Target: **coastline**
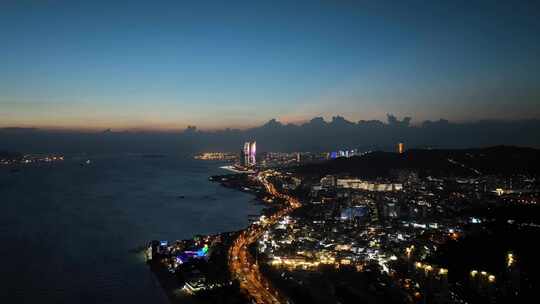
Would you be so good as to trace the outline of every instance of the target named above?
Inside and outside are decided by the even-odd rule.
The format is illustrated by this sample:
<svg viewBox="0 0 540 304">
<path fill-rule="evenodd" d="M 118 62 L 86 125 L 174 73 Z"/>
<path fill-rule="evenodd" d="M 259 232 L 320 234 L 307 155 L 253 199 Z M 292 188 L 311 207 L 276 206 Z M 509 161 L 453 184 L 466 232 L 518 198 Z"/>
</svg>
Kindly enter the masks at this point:
<svg viewBox="0 0 540 304">
<path fill-rule="evenodd" d="M 209 290 L 201 291 L 196 294 L 191 293 L 185 286 L 189 279 L 187 277 L 170 272 L 170 270 L 167 266 L 165 257 L 160 257 L 149 259 L 145 252 L 146 265 L 148 265 L 152 274 L 168 299 L 169 303 L 175 304 L 186 303 L 200 304 L 213 303 L 217 302 L 222 298 L 234 299 L 234 302 L 244 302 L 241 293 L 236 293 L 226 285 Z M 216 264 L 209 270 L 216 273 L 220 272 L 219 275 L 227 275 L 227 272 L 219 271 L 221 269 L 227 269 L 227 254 L 228 250 L 223 250 L 228 248 L 239 233 L 240 232 L 224 232 L 212 235 L 201 236 L 204 237 L 211 237 L 224 240 L 218 245 L 224 247 L 212 254 L 212 263 Z M 190 241 L 190 239 L 186 240 L 175 241 L 175 244 Z M 221 279 L 225 281 L 229 280 L 228 276 Z"/>
<path fill-rule="evenodd" d="M 183 281 L 179 279 L 177 275 L 171 272 L 166 263 L 167 257 L 162 257 L 145 261 L 148 266 L 166 295 L 170 303 L 213 303 L 217 302 L 228 303 L 248 303 L 249 301 L 244 292 L 238 284 L 234 285 L 235 280 L 230 277 L 229 264 L 229 253 L 232 246 L 238 236 L 248 231 L 251 224 L 237 231 L 221 232 L 215 235 L 195 236 L 204 238 L 213 237 L 221 238 L 220 249 L 218 253 L 212 255 L 212 264 L 209 268 L 209 273 L 216 273 L 220 271 L 224 271 L 228 274 L 222 274 L 221 280 L 223 285 L 214 289 L 199 291 L 196 294 L 187 292 Z M 209 177 L 209 182 L 217 182 L 223 187 L 232 188 L 238 191 L 252 193 L 254 196 L 252 203 L 263 205 L 268 208 L 262 208 L 259 214 L 255 214 L 249 215 L 249 222 L 256 221 L 262 215 L 269 214 L 273 214 L 275 210 L 267 205 L 263 199 L 266 193 L 264 187 L 251 183 L 247 180 L 247 174 L 254 171 L 242 171 L 234 169 L 232 166 L 222 166 L 219 168 L 232 172 L 224 175 L 213 175 Z M 190 240 L 175 241 L 175 244 L 185 242 Z"/>
<path fill-rule="evenodd" d="M 235 166 L 230 165 L 226 165 L 224 166 L 220 166 L 220 168 L 234 173 L 243 174 L 241 173 L 250 174 L 255 173 L 255 171 L 251 170 L 239 170 L 234 167 Z"/>
</svg>

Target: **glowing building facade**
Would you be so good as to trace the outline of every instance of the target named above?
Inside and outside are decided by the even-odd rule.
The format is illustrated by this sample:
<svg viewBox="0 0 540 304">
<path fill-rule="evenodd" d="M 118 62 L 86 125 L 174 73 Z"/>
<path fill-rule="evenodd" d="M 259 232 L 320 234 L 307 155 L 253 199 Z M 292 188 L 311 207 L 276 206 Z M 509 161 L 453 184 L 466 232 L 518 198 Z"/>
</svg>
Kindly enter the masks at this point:
<svg viewBox="0 0 540 304">
<path fill-rule="evenodd" d="M 400 154 L 404 153 L 404 143 L 400 143 L 402 142 L 398 143 L 397 147 L 398 149 L 398 153 Z"/>
<path fill-rule="evenodd" d="M 254 142 L 246 142 L 245 141 L 241 159 L 242 165 L 247 166 L 245 167 L 254 166 L 256 163 L 256 141 L 252 141 Z"/>
</svg>

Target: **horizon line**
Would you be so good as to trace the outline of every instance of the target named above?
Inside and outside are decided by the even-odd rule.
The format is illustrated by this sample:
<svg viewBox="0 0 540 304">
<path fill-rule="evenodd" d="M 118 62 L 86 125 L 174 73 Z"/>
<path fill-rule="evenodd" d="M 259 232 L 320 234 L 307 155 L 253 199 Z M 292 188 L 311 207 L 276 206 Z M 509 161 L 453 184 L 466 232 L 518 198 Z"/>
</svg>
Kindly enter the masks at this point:
<svg viewBox="0 0 540 304">
<path fill-rule="evenodd" d="M 0 130 L 25 130 L 59 132 L 101 133 L 124 133 L 128 132 L 137 133 L 173 133 L 184 132 L 190 128 L 194 127 L 196 131 L 207 132 L 216 132 L 228 130 L 244 131 L 264 126 L 270 122 L 274 121 L 284 126 L 290 125 L 301 126 L 306 124 L 315 119 L 322 118 L 325 123 L 331 123 L 336 119 L 341 118 L 346 121 L 353 124 L 358 124 L 362 122 L 379 122 L 385 125 L 390 125 L 387 119 L 386 121 L 375 119 L 368 119 L 350 120 L 341 115 L 333 115 L 328 119 L 321 115 L 312 118 L 286 122 L 281 121 L 277 118 L 272 118 L 257 124 L 242 126 L 231 126 L 200 128 L 195 125 L 190 123 L 174 126 L 161 126 L 157 125 L 141 126 L 116 126 L 112 125 L 100 126 L 64 126 L 50 125 L 28 124 L 20 124 L 14 125 L 12 124 L 0 125 Z M 402 120 L 391 114 L 386 114 L 397 119 L 397 122 L 401 122 L 410 117 L 407 127 L 420 127 L 427 122 L 439 122 L 444 121 L 454 124 L 468 124 L 486 122 L 502 122 L 506 123 L 515 122 L 540 120 L 540 118 L 524 118 L 516 119 L 492 118 L 469 120 L 449 120 L 442 118 L 434 120 L 427 119 L 420 121 L 414 121 L 411 117 L 407 116 L 402 117 Z"/>
</svg>

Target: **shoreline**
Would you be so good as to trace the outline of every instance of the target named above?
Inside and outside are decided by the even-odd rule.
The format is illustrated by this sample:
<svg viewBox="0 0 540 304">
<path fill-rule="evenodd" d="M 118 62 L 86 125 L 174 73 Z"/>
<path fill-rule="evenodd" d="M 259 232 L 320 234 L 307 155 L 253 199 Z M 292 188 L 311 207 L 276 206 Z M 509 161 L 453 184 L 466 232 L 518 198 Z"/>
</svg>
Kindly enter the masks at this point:
<svg viewBox="0 0 540 304">
<path fill-rule="evenodd" d="M 218 168 L 223 169 L 234 173 L 243 174 L 241 173 L 248 174 L 252 174 L 256 172 L 253 170 L 240 170 L 236 169 L 233 165 L 224 165 L 226 166 L 221 166 Z"/>
<path fill-rule="evenodd" d="M 238 191 L 250 193 L 255 196 L 250 202 L 267 207 L 262 209 L 258 215 L 251 214 L 247 217 L 249 222 L 247 226 L 237 231 L 232 231 L 222 232 L 211 235 L 196 235 L 193 237 L 210 238 L 218 238 L 223 241 L 218 244 L 219 250 L 217 254 L 212 254 L 210 258 L 214 264 L 207 266 L 209 269 L 208 273 L 219 273 L 224 271 L 228 274 L 222 274 L 221 283 L 219 287 L 190 293 L 186 288 L 186 282 L 179 279 L 177 275 L 168 268 L 167 263 L 170 263 L 171 257 L 167 255 L 159 256 L 153 259 L 148 259 L 148 253 L 149 246 L 145 247 L 145 257 L 146 263 L 150 268 L 151 272 L 155 277 L 170 303 L 214 303 L 225 298 L 230 302 L 239 303 L 248 303 L 249 301 L 244 292 L 238 284 L 234 286 L 235 279 L 231 277 L 232 274 L 229 269 L 229 253 L 233 244 L 237 240 L 238 236 L 246 232 L 261 215 L 275 214 L 274 206 L 269 206 L 263 199 L 266 195 L 264 187 L 251 182 L 246 178 L 249 172 L 236 170 L 230 166 L 222 166 L 219 168 L 235 173 L 230 173 L 222 175 L 213 175 L 209 177 L 209 182 L 217 182 L 223 187 L 234 189 Z M 192 240 L 178 240 L 172 244 L 180 244 L 189 242 Z M 153 242 L 158 241 L 151 241 L 149 245 Z"/>
<path fill-rule="evenodd" d="M 189 271 L 178 273 L 172 273 L 167 263 L 170 261 L 170 256 L 164 255 L 158 255 L 150 259 L 146 248 L 144 255 L 145 263 L 168 299 L 168 302 L 174 304 L 179 303 L 190 303 L 199 304 L 214 303 L 217 299 L 222 298 L 223 294 L 229 286 L 226 284 L 213 289 L 200 291 L 196 294 L 186 287 L 188 282 L 190 282 Z M 213 267 L 210 271 L 219 272 L 227 262 L 225 253 L 228 251 L 228 248 L 232 242 L 241 231 L 233 231 L 229 232 L 225 232 L 209 235 L 199 235 L 195 237 L 221 239 L 222 241 L 214 246 L 216 253 L 212 254 L 212 262 L 217 263 L 220 267 Z M 192 241 L 192 239 L 176 240 L 172 246 Z M 241 300 L 241 294 L 235 295 L 231 293 L 227 297 Z M 227 249 L 224 251 L 215 247 L 223 247 Z M 222 280 L 227 281 L 224 277 Z"/>
</svg>

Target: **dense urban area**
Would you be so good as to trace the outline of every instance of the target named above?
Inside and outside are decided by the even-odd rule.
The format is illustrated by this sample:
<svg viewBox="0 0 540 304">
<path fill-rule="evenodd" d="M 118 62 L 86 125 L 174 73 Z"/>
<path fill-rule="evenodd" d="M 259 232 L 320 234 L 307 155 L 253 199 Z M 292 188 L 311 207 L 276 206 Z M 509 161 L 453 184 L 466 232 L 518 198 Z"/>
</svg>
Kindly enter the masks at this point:
<svg viewBox="0 0 540 304">
<path fill-rule="evenodd" d="M 256 142 L 247 142 L 239 153 L 205 153 L 197 155 L 196 159 L 232 163 L 222 168 L 232 170 L 231 174 L 209 177 L 213 181 L 229 187 L 254 194 L 267 208 L 245 230 L 173 242 L 152 240 L 146 252 L 148 262 L 173 301 L 200 303 L 519 303 L 531 298 L 538 283 L 538 250 L 530 243 L 539 236 L 538 210 L 539 190 L 538 174 L 540 151 L 528 148 L 502 147 L 462 150 L 406 150 L 401 142 L 393 152 L 347 150 L 325 153 L 256 153 Z"/>
</svg>

